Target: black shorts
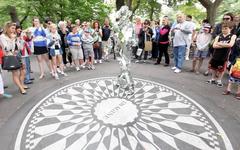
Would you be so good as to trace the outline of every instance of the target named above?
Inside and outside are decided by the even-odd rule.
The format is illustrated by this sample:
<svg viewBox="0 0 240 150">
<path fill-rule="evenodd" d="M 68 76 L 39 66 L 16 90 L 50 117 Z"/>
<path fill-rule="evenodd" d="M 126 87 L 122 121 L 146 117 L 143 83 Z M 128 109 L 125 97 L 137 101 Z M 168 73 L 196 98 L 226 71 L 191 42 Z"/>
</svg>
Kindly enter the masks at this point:
<svg viewBox="0 0 240 150">
<path fill-rule="evenodd" d="M 40 55 L 48 53 L 48 51 L 47 47 L 42 47 L 34 46 L 34 54 L 36 55 Z"/>
<path fill-rule="evenodd" d="M 219 60 L 211 59 L 209 63 L 209 69 L 216 70 L 214 71 L 224 72 L 226 70 L 227 62 L 223 60 Z"/>
</svg>

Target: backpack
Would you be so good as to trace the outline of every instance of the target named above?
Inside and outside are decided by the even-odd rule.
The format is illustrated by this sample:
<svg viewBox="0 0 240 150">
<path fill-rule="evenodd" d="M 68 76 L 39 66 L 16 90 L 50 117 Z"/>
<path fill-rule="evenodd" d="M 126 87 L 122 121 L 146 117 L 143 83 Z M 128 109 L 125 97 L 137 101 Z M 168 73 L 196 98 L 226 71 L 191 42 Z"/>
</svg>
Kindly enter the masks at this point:
<svg viewBox="0 0 240 150">
<path fill-rule="evenodd" d="M 231 76 L 235 78 L 239 78 L 240 80 L 240 58 L 236 58 L 236 62 L 235 63 L 232 67 L 232 71 Z"/>
</svg>

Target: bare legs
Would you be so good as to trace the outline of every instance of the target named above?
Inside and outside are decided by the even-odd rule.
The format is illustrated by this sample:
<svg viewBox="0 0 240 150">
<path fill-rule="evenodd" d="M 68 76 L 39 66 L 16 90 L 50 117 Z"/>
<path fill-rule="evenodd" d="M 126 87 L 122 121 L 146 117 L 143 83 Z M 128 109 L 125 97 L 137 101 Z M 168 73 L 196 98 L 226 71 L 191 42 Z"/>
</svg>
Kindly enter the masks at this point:
<svg viewBox="0 0 240 150">
<path fill-rule="evenodd" d="M 23 79 L 21 82 L 22 74 L 24 76 L 23 71 L 21 74 L 21 71 L 19 70 L 13 70 L 12 73 L 12 77 L 14 82 L 18 87 L 21 93 L 24 94 L 26 93 L 26 90 L 24 89 L 25 85 L 23 83 Z"/>
<path fill-rule="evenodd" d="M 198 75 L 199 73 L 199 71 L 201 67 L 203 62 L 203 58 L 194 58 L 192 64 L 192 71 L 195 71 Z M 197 64 L 197 68 L 196 66 Z"/>
<path fill-rule="evenodd" d="M 44 66 L 43 61 L 44 63 L 44 60 L 47 65 L 51 73 L 52 71 L 52 67 L 49 62 L 48 54 L 44 54 L 40 55 L 37 55 L 37 60 L 39 65 L 40 73 L 40 77 L 38 78 L 42 79 L 44 76 L 44 67 L 43 64 Z"/>
</svg>

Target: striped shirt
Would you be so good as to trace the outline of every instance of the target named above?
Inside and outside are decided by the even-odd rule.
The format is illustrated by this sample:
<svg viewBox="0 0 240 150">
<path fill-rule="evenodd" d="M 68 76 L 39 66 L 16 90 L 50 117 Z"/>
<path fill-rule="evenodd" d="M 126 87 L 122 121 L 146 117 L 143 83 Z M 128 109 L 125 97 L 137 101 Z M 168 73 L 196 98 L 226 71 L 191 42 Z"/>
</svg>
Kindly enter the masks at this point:
<svg viewBox="0 0 240 150">
<path fill-rule="evenodd" d="M 47 45 L 47 41 L 46 39 L 47 35 L 43 28 L 39 27 L 41 28 L 33 28 L 33 33 L 32 31 L 33 35 L 34 38 L 33 39 L 34 46 L 41 47 L 46 47 Z"/>
</svg>

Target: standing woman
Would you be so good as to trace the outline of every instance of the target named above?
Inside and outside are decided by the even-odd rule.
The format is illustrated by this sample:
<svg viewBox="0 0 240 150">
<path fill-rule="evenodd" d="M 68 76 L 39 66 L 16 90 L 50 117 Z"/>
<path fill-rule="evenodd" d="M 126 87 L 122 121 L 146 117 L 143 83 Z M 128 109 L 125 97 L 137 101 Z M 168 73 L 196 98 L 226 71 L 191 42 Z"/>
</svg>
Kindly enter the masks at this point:
<svg viewBox="0 0 240 150">
<path fill-rule="evenodd" d="M 57 62 L 59 63 L 60 69 L 60 73 L 65 76 L 67 76 L 68 75 L 64 73 L 64 67 L 62 61 L 62 56 L 63 52 L 61 48 L 61 38 L 57 31 L 57 25 L 53 24 L 51 24 L 50 27 L 50 34 L 48 36 L 48 46 L 50 50 L 50 55 L 52 58 L 53 72 L 55 79 L 59 79 L 57 71 Z"/>
<path fill-rule="evenodd" d="M 93 46 L 94 50 L 94 57 L 95 63 L 102 63 L 102 51 L 101 47 L 102 43 L 102 29 L 101 29 L 98 21 L 95 21 L 93 24 L 93 30 L 94 30 L 93 34 L 94 42 Z"/>
<path fill-rule="evenodd" d="M 159 55 L 156 63 L 155 64 L 155 65 L 160 64 L 163 54 L 164 54 L 165 58 L 165 62 L 164 66 L 168 66 L 169 64 L 169 60 L 170 60 L 168 52 L 169 40 L 169 35 L 170 29 L 171 29 L 169 25 L 169 21 L 167 16 L 164 16 L 162 20 L 162 25 L 159 31 L 159 41 L 158 39 L 159 45 Z"/>
<path fill-rule="evenodd" d="M 10 55 L 18 55 L 19 52 L 18 51 L 16 45 L 16 36 L 15 32 L 16 28 L 16 24 L 11 22 L 7 22 L 5 26 L 4 32 L 3 33 L 0 37 L 0 44 L 3 50 L 5 56 Z M 11 70 L 14 83 L 17 85 L 21 94 L 25 94 L 27 93 L 26 90 L 28 87 L 27 87 L 23 84 L 24 82 L 24 76 L 25 76 L 22 71 L 19 70 L 21 69 L 16 69 L 18 70 Z"/>
<path fill-rule="evenodd" d="M 44 61 L 46 62 L 50 71 L 51 74 L 52 72 L 52 68 L 50 64 L 49 63 L 48 51 L 47 46 L 47 35 L 43 27 L 41 27 L 40 20 L 38 18 L 34 18 L 33 21 L 33 32 L 32 30 L 33 35 L 34 53 L 37 57 L 37 60 L 39 65 L 40 71 L 40 75 L 39 79 L 41 79 L 45 76 L 44 73 L 44 67 L 43 65 Z"/>
<path fill-rule="evenodd" d="M 143 27 L 144 28 L 140 29 L 139 40 L 139 48 L 144 49 L 146 45 L 145 44 L 146 41 L 151 41 L 152 39 L 153 31 L 150 27 L 150 22 L 149 20 L 145 20 L 143 26 Z M 142 62 L 146 62 L 148 55 L 148 51 L 145 51 L 141 53 L 141 55 L 137 58 L 139 59 L 135 62 L 138 63 L 139 61 L 140 59 L 141 61 L 142 55 L 144 53 L 144 61 Z"/>
<path fill-rule="evenodd" d="M 70 65 L 71 67 L 72 61 L 72 57 L 71 59 L 70 55 L 67 54 L 67 50 L 66 52 L 68 46 L 67 41 L 67 36 L 69 32 L 64 21 L 60 21 L 58 25 L 59 27 L 59 28 L 58 32 L 61 38 L 61 48 L 63 52 L 62 56 L 63 60 L 63 64 L 66 65 L 69 61 Z"/>
</svg>

